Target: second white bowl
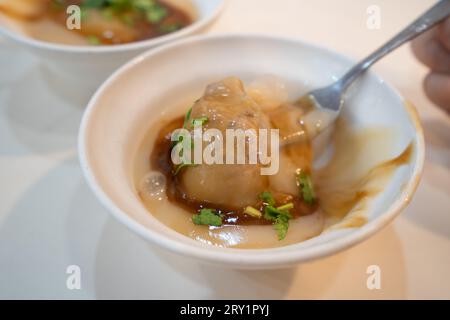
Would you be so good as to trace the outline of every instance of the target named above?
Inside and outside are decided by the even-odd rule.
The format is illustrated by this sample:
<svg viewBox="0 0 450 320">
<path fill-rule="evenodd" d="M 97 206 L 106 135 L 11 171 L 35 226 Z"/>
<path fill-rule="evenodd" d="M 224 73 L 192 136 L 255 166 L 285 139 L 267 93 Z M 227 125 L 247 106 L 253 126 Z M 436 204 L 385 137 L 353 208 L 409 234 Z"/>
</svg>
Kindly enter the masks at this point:
<svg viewBox="0 0 450 320">
<path fill-rule="evenodd" d="M 143 41 L 120 45 L 104 46 L 79 46 L 60 44 L 41 41 L 34 39 L 25 33 L 18 22 L 6 18 L 0 14 L 0 34 L 22 49 L 31 52 L 39 57 L 55 76 L 67 81 L 67 85 L 82 86 L 94 90 L 117 68 L 139 54 L 157 46 L 199 32 L 209 24 L 217 17 L 224 6 L 226 0 L 188 0 L 191 1 L 197 16 L 195 22 L 189 26 L 167 35 Z"/>
</svg>

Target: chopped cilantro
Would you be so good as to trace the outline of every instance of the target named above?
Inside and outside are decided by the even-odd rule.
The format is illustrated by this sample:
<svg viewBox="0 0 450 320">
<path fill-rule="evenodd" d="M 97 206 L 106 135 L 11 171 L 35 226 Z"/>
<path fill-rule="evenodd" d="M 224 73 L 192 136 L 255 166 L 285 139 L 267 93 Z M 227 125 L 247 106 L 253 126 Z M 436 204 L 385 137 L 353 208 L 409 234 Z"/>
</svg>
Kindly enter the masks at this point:
<svg viewBox="0 0 450 320">
<path fill-rule="evenodd" d="M 274 224 L 274 228 L 277 232 L 278 238 L 279 240 L 283 240 L 286 237 L 289 226 L 289 219 L 291 218 L 289 214 L 280 214 L 276 219 Z"/>
<path fill-rule="evenodd" d="M 292 203 L 285 204 L 279 207 L 275 207 L 275 200 L 270 192 L 263 192 L 260 196 L 263 201 L 265 205 L 264 210 L 264 218 L 269 221 L 273 222 L 274 228 L 276 230 L 279 240 L 283 240 L 286 236 L 289 226 L 289 220 L 293 218 L 288 211 L 294 207 Z"/>
<path fill-rule="evenodd" d="M 88 14 L 87 10 L 86 10 L 82 8 L 80 12 L 80 17 L 81 21 L 85 21 L 88 16 Z"/>
<path fill-rule="evenodd" d="M 192 218 L 193 223 L 197 225 L 206 225 L 219 227 L 223 224 L 222 217 L 215 210 L 211 209 L 201 209 L 199 214 L 194 214 Z"/>
<path fill-rule="evenodd" d="M 187 128 L 188 123 L 190 119 L 192 111 L 192 106 L 188 111 L 185 116 L 183 127 L 183 128 Z"/>
<path fill-rule="evenodd" d="M 162 6 L 158 5 L 154 5 L 145 11 L 145 13 L 146 17 L 149 22 L 153 24 L 156 24 L 161 22 L 168 14 L 168 12 L 166 8 Z"/>
<path fill-rule="evenodd" d="M 113 17 L 113 12 L 111 8 L 104 8 L 106 9 L 102 9 L 101 13 L 102 17 L 106 19 L 107 20 L 111 20 Z"/>
<path fill-rule="evenodd" d="M 131 13 L 135 12 L 139 12 L 151 23 L 156 24 L 161 22 L 164 18 L 168 16 L 168 11 L 166 7 L 160 4 L 154 0 L 83 0 L 81 3 L 81 9 L 97 9 L 108 10 L 115 13 L 119 15 Z M 130 18 L 124 18 L 128 20 L 123 22 L 130 25 Z M 109 20 L 109 13 L 104 17 Z"/>
<path fill-rule="evenodd" d="M 205 124 L 209 121 L 208 117 L 204 116 L 202 117 L 193 119 L 192 121 L 192 125 L 195 126 L 199 126 L 199 125 L 201 126 Z"/>
<path fill-rule="evenodd" d="M 132 0 L 133 7 L 138 10 L 146 11 L 151 9 L 156 4 L 154 0 L 134 0 L 133 2 Z"/>
<path fill-rule="evenodd" d="M 84 0 L 82 4 L 83 8 L 101 8 L 108 4 L 108 0 Z"/>
<path fill-rule="evenodd" d="M 300 190 L 300 195 L 305 202 L 305 203 L 309 204 L 313 204 L 315 201 L 315 194 L 311 178 L 309 175 L 304 172 L 301 172 L 297 177 Z"/>
<path fill-rule="evenodd" d="M 178 23 L 174 23 L 172 24 L 164 24 L 159 26 L 159 30 L 164 33 L 168 33 L 176 31 L 181 28 L 182 28 L 182 25 Z"/>
<path fill-rule="evenodd" d="M 275 206 L 275 201 L 271 193 L 266 191 L 260 194 L 260 198 L 262 199 L 264 203 L 270 206 Z"/>
<path fill-rule="evenodd" d="M 191 166 L 196 166 L 196 164 L 184 162 L 176 166 L 173 172 L 174 176 L 178 174 L 182 169 Z M 192 106 L 187 112 L 184 119 L 183 128 L 187 129 L 191 116 L 192 110 Z M 193 126 L 195 122 L 196 125 L 198 121 L 202 125 L 208 121 L 208 117 L 200 117 L 202 118 L 194 119 L 192 121 Z M 183 136 L 179 136 L 175 141 L 172 141 L 172 145 L 171 148 L 174 148 L 177 144 L 182 142 L 183 140 Z M 193 144 L 193 140 L 191 140 L 191 146 L 190 146 L 193 150 L 194 145 Z"/>
<path fill-rule="evenodd" d="M 64 9 L 65 7 L 65 5 L 64 0 L 53 0 L 50 5 L 52 10 L 53 9 L 57 10 Z"/>
<path fill-rule="evenodd" d="M 104 0 L 104 6 L 107 6 L 117 12 L 122 12 L 127 10 L 131 8 L 132 7 L 135 0 Z"/>
<path fill-rule="evenodd" d="M 176 165 L 175 166 L 173 170 L 173 175 L 175 176 L 183 169 L 190 166 L 196 166 L 196 164 L 192 163 L 187 159 L 184 156 L 184 149 L 180 150 L 179 149 L 181 160 L 182 160 L 180 164 Z M 182 143 L 184 136 L 182 135 L 180 135 L 174 139 L 178 139 L 174 141 L 172 141 L 172 145 L 171 148 L 174 148 L 177 144 Z M 191 139 L 191 145 L 187 147 L 193 148 L 193 142 Z"/>
<path fill-rule="evenodd" d="M 97 37 L 93 35 L 89 35 L 91 36 L 87 36 L 87 42 L 88 40 L 89 44 L 94 45 L 99 45 L 101 43 L 98 37 Z"/>
<path fill-rule="evenodd" d="M 266 205 L 264 208 L 264 218 L 267 220 L 271 221 L 275 221 L 277 217 L 280 213 L 276 208 L 270 205 Z"/>
</svg>

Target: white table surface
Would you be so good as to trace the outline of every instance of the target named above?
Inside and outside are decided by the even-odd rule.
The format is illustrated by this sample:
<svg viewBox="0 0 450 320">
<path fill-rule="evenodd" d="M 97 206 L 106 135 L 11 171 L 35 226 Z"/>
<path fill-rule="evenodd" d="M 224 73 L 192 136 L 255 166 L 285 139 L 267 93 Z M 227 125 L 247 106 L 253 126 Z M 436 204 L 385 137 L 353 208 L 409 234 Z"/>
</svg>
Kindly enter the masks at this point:
<svg viewBox="0 0 450 320">
<path fill-rule="evenodd" d="M 262 298 L 312 299 L 339 298 L 450 298 L 450 122 L 448 117 L 429 102 L 422 91 L 420 83 L 427 70 L 417 63 L 406 45 L 375 66 L 375 70 L 417 106 L 425 128 L 427 152 L 424 176 L 412 203 L 393 223 L 372 238 L 351 249 L 333 256 L 286 270 L 264 271 L 223 270 L 163 252 L 151 247 L 112 218 L 94 197 L 84 181 L 78 164 L 76 145 L 78 126 L 84 107 L 81 103 L 64 99 L 49 85 L 44 72 L 36 59 L 0 41 L 0 298 L 193 298 L 197 299 Z M 355 58 L 362 57 L 432 4 L 432 0 L 230 0 L 219 20 L 206 32 L 213 33 L 238 32 L 255 32 L 294 36 L 329 47 Z M 66 285 L 66 267 L 73 264 L 81 266 L 82 290 L 67 290 Z M 366 267 L 373 264 L 381 266 L 381 290 L 368 290 L 366 286 Z M 369 30 L 366 25 L 368 5 L 378 5 L 381 9 L 381 30 Z"/>
</svg>

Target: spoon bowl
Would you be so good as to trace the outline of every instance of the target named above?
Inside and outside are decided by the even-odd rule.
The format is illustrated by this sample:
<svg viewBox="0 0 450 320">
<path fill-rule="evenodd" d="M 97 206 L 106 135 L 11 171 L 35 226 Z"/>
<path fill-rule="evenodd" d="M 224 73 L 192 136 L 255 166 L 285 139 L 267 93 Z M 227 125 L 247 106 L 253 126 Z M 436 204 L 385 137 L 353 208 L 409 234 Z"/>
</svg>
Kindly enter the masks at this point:
<svg viewBox="0 0 450 320">
<path fill-rule="evenodd" d="M 314 137 L 322 131 L 328 126 L 331 125 L 338 116 L 344 104 L 345 94 L 348 88 L 376 62 L 397 48 L 428 30 L 446 18 L 450 15 L 450 0 L 441 0 L 395 36 L 385 44 L 360 62 L 354 66 L 337 81 L 328 86 L 311 91 L 305 95 L 315 106 L 314 119 L 319 119 L 320 125 L 310 126 L 309 136 Z"/>
</svg>

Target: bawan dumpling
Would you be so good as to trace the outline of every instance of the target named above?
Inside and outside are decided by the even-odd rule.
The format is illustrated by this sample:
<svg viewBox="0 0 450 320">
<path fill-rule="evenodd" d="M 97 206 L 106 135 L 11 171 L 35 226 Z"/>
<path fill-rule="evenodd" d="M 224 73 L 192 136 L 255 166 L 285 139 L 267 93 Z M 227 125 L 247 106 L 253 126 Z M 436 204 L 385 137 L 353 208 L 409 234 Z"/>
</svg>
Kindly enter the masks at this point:
<svg viewBox="0 0 450 320">
<path fill-rule="evenodd" d="M 249 164 L 249 153 L 248 140 L 246 140 L 245 164 L 214 164 L 210 165 L 204 164 L 187 168 L 181 173 L 179 187 L 187 198 L 195 201 L 211 203 L 228 207 L 237 208 L 258 202 L 258 195 L 268 187 L 268 176 L 260 175 L 261 164 Z M 260 129 L 271 129 L 270 120 L 257 103 L 246 92 L 242 83 L 238 78 L 230 77 L 216 83 L 210 84 L 206 89 L 203 97 L 198 100 L 193 106 L 190 118 L 195 120 L 205 117 L 209 120 L 203 125 L 204 130 L 212 128 L 219 130 L 221 134 L 216 136 L 217 139 L 226 139 L 226 129 L 254 129 L 256 133 Z M 224 147 L 224 162 L 226 157 L 226 151 Z M 192 130 L 192 121 L 189 125 Z M 235 148 L 235 155 L 238 153 Z"/>
</svg>

